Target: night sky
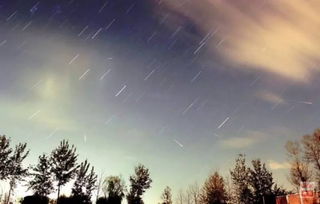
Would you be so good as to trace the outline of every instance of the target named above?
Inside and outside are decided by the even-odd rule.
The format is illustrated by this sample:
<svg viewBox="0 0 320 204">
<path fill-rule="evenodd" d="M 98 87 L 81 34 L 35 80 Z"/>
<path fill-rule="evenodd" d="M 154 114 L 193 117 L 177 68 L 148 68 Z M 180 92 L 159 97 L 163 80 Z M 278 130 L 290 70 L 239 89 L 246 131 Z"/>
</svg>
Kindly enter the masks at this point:
<svg viewBox="0 0 320 204">
<path fill-rule="evenodd" d="M 144 197 L 145 203 L 157 203 L 166 184 L 170 186 L 175 193 L 196 181 L 200 184 L 212 170 L 218 170 L 226 176 L 238 153 L 245 153 L 248 158 L 261 158 L 272 169 L 277 181 L 284 186 L 289 186 L 286 178 L 288 165 L 284 148 L 285 142 L 311 132 L 320 126 L 320 82 L 319 78 L 320 42 L 320 2 L 316 0 L 307 1 L 245 0 L 51 0 L 0 0 L 0 133 L 11 137 L 14 142 L 27 142 L 31 152 L 26 163 L 35 164 L 40 153 L 49 153 L 64 138 L 77 146 L 80 161 L 87 158 L 95 168 L 99 175 L 122 175 L 128 185 L 128 178 L 136 164 L 141 163 L 150 168 L 153 184 Z M 23 190 L 18 190 L 16 196 L 24 196 Z"/>
</svg>

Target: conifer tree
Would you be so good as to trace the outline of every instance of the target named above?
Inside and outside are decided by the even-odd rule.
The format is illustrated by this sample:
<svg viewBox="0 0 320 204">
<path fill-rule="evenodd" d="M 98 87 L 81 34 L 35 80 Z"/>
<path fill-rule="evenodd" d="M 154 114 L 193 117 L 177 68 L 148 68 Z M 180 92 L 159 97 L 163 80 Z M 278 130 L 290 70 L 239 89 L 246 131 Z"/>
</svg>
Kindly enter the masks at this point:
<svg viewBox="0 0 320 204">
<path fill-rule="evenodd" d="M 211 174 L 207 180 L 206 180 L 202 189 L 201 198 L 201 203 L 204 204 L 225 204 L 227 201 L 228 196 L 225 188 L 225 184 L 224 179 L 220 176 L 218 172 L 214 172 L 212 175 Z"/>
<path fill-rule="evenodd" d="M 258 204 L 259 204 L 263 203 L 263 200 L 265 196 L 271 195 L 273 194 L 273 190 L 272 188 L 274 183 L 273 180 L 272 173 L 267 169 L 265 164 L 264 163 L 262 164 L 260 160 L 256 159 L 257 160 L 252 160 L 252 164 L 253 168 L 249 168 L 249 183 L 252 188 L 253 198 L 253 203 Z"/>
<path fill-rule="evenodd" d="M 248 178 L 249 178 L 250 172 L 246 165 L 246 160 L 244 155 L 240 154 L 238 158 L 236 159 L 236 163 L 234 169 L 230 172 L 232 181 L 235 188 L 236 195 L 236 199 L 238 204 L 252 204 L 252 197 L 253 197 Z"/>
</svg>

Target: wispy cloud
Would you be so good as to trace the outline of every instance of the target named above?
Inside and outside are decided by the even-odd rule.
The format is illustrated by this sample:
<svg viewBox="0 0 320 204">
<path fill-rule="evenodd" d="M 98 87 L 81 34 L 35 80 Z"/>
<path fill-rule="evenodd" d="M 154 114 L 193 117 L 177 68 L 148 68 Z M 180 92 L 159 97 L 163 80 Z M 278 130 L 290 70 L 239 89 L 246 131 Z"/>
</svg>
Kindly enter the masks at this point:
<svg viewBox="0 0 320 204">
<path fill-rule="evenodd" d="M 201 29 L 205 35 L 213 30 L 212 38 L 206 42 L 214 51 L 214 53 L 218 53 L 227 61 L 233 63 L 237 67 L 247 69 L 251 69 L 271 73 L 296 82 L 306 82 L 311 78 L 314 71 L 319 71 L 319 66 L 315 66 L 320 59 L 319 49 L 320 45 L 318 34 L 320 31 L 320 14 L 318 11 L 320 8 L 320 1 L 315 0 L 307 1 L 303 0 L 291 1 L 280 1 L 276 0 L 262 1 L 250 1 L 240 0 L 236 1 L 230 0 L 202 0 L 200 4 L 197 0 L 184 1 L 176 0 L 165 0 L 169 8 L 178 12 L 187 19 L 191 19 Z"/>
<path fill-rule="evenodd" d="M 273 170 L 286 169 L 290 168 L 290 164 L 287 162 L 280 162 L 272 160 L 269 160 L 268 163 L 269 167 Z"/>
<path fill-rule="evenodd" d="M 248 131 L 245 137 L 231 137 L 220 141 L 220 145 L 225 148 L 241 149 L 244 148 L 249 147 L 258 143 L 265 139 L 267 135 L 265 133 L 257 131 Z"/>
<path fill-rule="evenodd" d="M 285 99 L 280 95 L 276 93 L 269 91 L 259 91 L 261 92 L 257 92 L 256 95 L 258 98 L 269 103 L 274 104 L 283 104 L 285 103 Z"/>
</svg>

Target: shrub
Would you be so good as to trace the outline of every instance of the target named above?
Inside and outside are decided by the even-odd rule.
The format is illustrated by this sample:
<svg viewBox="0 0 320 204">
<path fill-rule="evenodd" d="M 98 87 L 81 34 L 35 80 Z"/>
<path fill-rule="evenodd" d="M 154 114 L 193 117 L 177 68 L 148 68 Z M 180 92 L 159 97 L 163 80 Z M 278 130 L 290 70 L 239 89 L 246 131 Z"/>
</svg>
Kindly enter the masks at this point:
<svg viewBox="0 0 320 204">
<path fill-rule="evenodd" d="M 32 196 L 28 196 L 24 197 L 21 203 L 24 204 L 49 204 L 49 198 L 45 196 L 33 195 Z"/>
<path fill-rule="evenodd" d="M 96 202 L 96 204 L 108 204 L 108 199 L 104 197 L 100 197 Z"/>
<path fill-rule="evenodd" d="M 59 200 L 58 198 L 57 204 L 91 204 L 91 203 L 90 199 L 86 196 L 70 196 L 72 197 L 61 196 L 60 198 L 59 196 Z"/>
<path fill-rule="evenodd" d="M 57 204 L 72 204 L 73 202 L 72 203 L 72 198 L 64 196 L 60 196 L 57 201 Z"/>
</svg>

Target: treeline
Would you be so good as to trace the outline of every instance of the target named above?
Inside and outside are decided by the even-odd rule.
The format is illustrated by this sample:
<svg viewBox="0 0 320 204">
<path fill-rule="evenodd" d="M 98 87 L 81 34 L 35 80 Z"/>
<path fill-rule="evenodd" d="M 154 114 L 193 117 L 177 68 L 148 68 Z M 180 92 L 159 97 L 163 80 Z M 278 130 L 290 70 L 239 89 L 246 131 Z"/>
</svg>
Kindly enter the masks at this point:
<svg viewBox="0 0 320 204">
<path fill-rule="evenodd" d="M 274 180 L 271 172 L 267 169 L 266 164 L 257 159 L 251 161 L 251 166 L 248 166 L 246 160 L 245 155 L 240 154 L 235 161 L 235 166 L 230 171 L 230 178 L 224 178 L 216 171 L 209 176 L 201 187 L 197 184 L 190 185 L 187 190 L 179 192 L 176 202 L 178 204 L 271 204 L 275 203 L 276 196 L 284 195 L 288 193 L 287 191 L 276 184 Z M 164 202 L 163 204 L 171 203 L 173 202 Z"/>
<path fill-rule="evenodd" d="M 127 190 L 123 180 L 120 176 L 112 176 L 108 177 L 102 182 L 97 182 L 97 176 L 93 168 L 87 160 L 78 164 L 78 155 L 74 145 L 69 145 L 68 141 L 64 140 L 60 142 L 59 146 L 52 151 L 49 155 L 44 154 L 39 156 L 37 165 L 32 167 L 24 167 L 23 163 L 29 153 L 26 143 L 20 143 L 13 148 L 9 137 L 4 136 L 0 136 L 0 180 L 8 182 L 9 186 L 9 190 L 3 201 L 4 204 L 9 204 L 11 195 L 19 182 L 27 182 L 28 190 L 32 190 L 34 194 L 26 197 L 21 200 L 21 204 L 46 204 L 50 203 L 67 204 L 91 204 L 92 195 L 93 191 L 98 190 L 97 195 L 101 189 L 104 196 L 97 199 L 96 204 L 120 204 L 126 196 L 128 204 L 143 204 L 142 196 L 146 190 L 151 187 L 152 179 L 150 178 L 149 169 L 141 164 L 137 165 L 134 169 L 134 174 L 129 179 L 130 183 L 129 190 Z M 60 191 L 62 187 L 73 180 L 73 185 L 71 191 L 70 197 L 60 196 Z M 56 201 L 48 199 L 48 195 L 57 192 L 57 197 Z"/>
<path fill-rule="evenodd" d="M 111 176 L 98 179 L 94 169 L 87 160 L 80 163 L 78 161 L 78 155 L 75 146 L 69 145 L 68 141 L 64 140 L 49 154 L 39 155 L 38 162 L 35 166 L 24 167 L 23 162 L 29 153 L 26 143 L 11 147 L 10 137 L 0 136 L 0 179 L 9 183 L 9 189 L 3 201 L 4 204 L 8 204 L 12 193 L 19 182 L 24 182 L 28 185 L 28 190 L 32 190 L 33 195 L 25 197 L 21 201 L 22 204 L 46 204 L 50 203 L 67 204 L 91 204 L 93 199 L 93 192 L 96 191 L 97 197 L 94 198 L 97 204 L 121 204 L 126 200 L 128 204 L 143 204 L 143 195 L 151 186 L 152 181 L 148 168 L 141 164 L 137 165 L 134 169 L 134 173 L 129 178 L 129 183 L 128 188 L 121 176 Z M 229 176 L 224 177 L 217 171 L 210 174 L 202 185 L 195 184 L 191 185 L 185 190 L 179 192 L 175 198 L 173 198 L 171 188 L 167 186 L 163 191 L 160 204 L 267 204 L 274 204 L 276 196 L 285 195 L 290 193 L 275 183 L 272 173 L 260 159 L 255 159 L 249 162 L 246 161 L 246 156 L 241 154 L 236 158 L 234 166 L 230 171 Z M 298 189 L 300 182 L 313 181 L 320 183 L 320 130 L 316 130 L 313 134 L 303 136 L 301 140 L 297 141 L 288 141 L 286 147 L 290 169 L 288 178 L 291 183 Z M 59 195 L 61 188 L 72 181 L 71 195 L 68 197 Z M 55 192 L 57 196 L 55 200 L 50 200 L 47 196 Z"/>
</svg>

